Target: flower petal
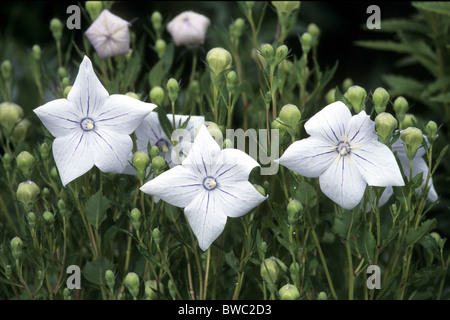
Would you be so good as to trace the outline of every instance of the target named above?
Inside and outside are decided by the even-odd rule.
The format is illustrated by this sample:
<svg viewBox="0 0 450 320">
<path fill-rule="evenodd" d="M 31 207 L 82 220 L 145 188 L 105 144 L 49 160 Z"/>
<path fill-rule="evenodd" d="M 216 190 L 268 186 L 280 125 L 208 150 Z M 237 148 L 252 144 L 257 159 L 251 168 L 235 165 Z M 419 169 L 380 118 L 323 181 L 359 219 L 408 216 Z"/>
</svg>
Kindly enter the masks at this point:
<svg viewBox="0 0 450 320">
<path fill-rule="evenodd" d="M 321 138 L 326 141 L 334 145 L 344 140 L 348 122 L 352 118 L 351 113 L 347 106 L 342 102 L 338 101 L 327 106 L 317 113 L 305 123 L 305 129 L 308 134 L 317 138 Z"/>
<path fill-rule="evenodd" d="M 220 155 L 221 150 L 218 144 L 212 137 L 205 126 L 200 126 L 199 132 L 197 134 L 188 155 L 183 161 L 182 164 L 183 166 L 204 177 L 211 176 L 215 172 L 216 168 L 216 164 L 218 159 Z"/>
<path fill-rule="evenodd" d="M 203 191 L 202 181 L 189 170 L 188 170 L 182 166 L 176 166 L 144 184 L 140 189 L 144 192 L 158 197 L 169 204 L 179 207 L 187 207 L 189 204 L 199 192 Z"/>
<path fill-rule="evenodd" d="M 90 134 L 93 151 L 96 152 L 92 155 L 95 165 L 103 172 L 122 173 L 125 169 L 128 163 L 132 158 L 132 151 L 133 143 L 131 139 L 128 135 L 117 133 L 113 131 L 101 130 L 93 130 L 87 133 Z"/>
<path fill-rule="evenodd" d="M 334 161 L 330 166 L 319 178 L 320 186 L 323 193 L 336 203 L 342 207 L 349 210 L 354 208 L 362 199 L 366 187 L 366 183 L 359 172 L 357 168 L 353 163 L 348 161 L 348 157 L 344 156 L 339 158 L 339 161 Z"/>
<path fill-rule="evenodd" d="M 78 111 L 75 105 L 66 99 L 58 99 L 49 102 L 33 110 L 46 127 L 54 137 L 59 137 L 74 134 L 76 130 L 81 130 L 79 122 L 83 116 Z"/>
<path fill-rule="evenodd" d="M 264 201 L 268 196 L 264 197 L 261 193 L 257 191 L 251 183 L 247 181 L 237 181 L 239 182 L 227 183 L 223 183 L 219 182 L 215 190 L 213 190 L 213 195 L 220 204 L 220 208 L 224 211 L 227 216 L 232 217 L 239 217 L 244 215 Z"/>
<path fill-rule="evenodd" d="M 57 137 L 53 142 L 52 148 L 55 161 L 57 167 L 62 181 L 63 186 L 66 186 L 68 183 L 84 174 L 92 168 L 94 164 L 92 151 L 90 143 L 90 139 L 84 131 L 79 130 L 71 134 L 60 137 Z"/>
<path fill-rule="evenodd" d="M 240 181 L 247 180 L 252 169 L 257 166 L 260 166 L 255 160 L 244 152 L 240 150 L 236 149 L 225 149 L 221 151 L 220 155 L 217 160 L 216 166 L 212 172 L 211 176 L 214 177 L 218 184 L 223 183 L 229 184 Z"/>
<path fill-rule="evenodd" d="M 356 146 L 364 144 L 371 141 L 377 140 L 379 138 L 375 132 L 375 124 L 366 113 L 364 110 L 351 118 L 348 124 L 348 129 L 347 138 L 351 147 Z"/>
<path fill-rule="evenodd" d="M 397 163 L 393 154 L 387 146 L 378 141 L 375 140 L 371 142 L 367 142 L 359 148 L 351 149 L 350 158 L 351 163 L 355 165 L 367 183 L 372 186 L 403 186 L 404 182 Z"/>
<path fill-rule="evenodd" d="M 319 177 L 333 162 L 337 158 L 338 154 L 335 148 L 331 148 L 329 142 L 313 137 L 309 137 L 295 142 L 289 146 L 283 154 L 280 159 L 274 161 L 288 168 L 288 169 L 298 173 L 306 177 Z"/>
<path fill-rule="evenodd" d="M 185 209 L 184 211 L 192 230 L 197 238 L 199 243 L 200 248 L 204 251 L 208 249 L 211 244 L 218 238 L 224 229 L 227 221 L 227 217 L 220 205 L 222 204 L 212 194 L 212 192 L 200 192 L 194 199 Z"/>
<path fill-rule="evenodd" d="M 92 116 L 95 122 L 95 126 L 100 129 L 112 130 L 126 134 L 131 134 L 140 125 L 142 121 L 157 105 L 150 103 L 145 103 L 134 98 L 124 95 L 114 94 L 109 97 L 100 108 L 96 109 Z"/>
<path fill-rule="evenodd" d="M 74 83 L 68 95 L 67 99 L 71 102 L 75 104 L 78 110 L 78 113 L 84 117 L 90 117 L 96 110 L 102 106 L 109 96 L 108 93 L 97 77 L 92 66 L 92 63 L 88 57 L 84 56 L 82 63 L 80 64 L 78 74 Z"/>
</svg>

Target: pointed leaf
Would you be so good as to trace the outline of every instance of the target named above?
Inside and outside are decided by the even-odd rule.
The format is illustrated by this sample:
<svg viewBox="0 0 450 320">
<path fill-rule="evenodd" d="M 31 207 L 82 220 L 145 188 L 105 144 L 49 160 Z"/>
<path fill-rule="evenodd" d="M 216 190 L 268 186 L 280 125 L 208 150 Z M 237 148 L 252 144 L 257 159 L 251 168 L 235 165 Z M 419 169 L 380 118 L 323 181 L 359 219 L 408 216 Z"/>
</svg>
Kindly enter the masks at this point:
<svg viewBox="0 0 450 320">
<path fill-rule="evenodd" d="M 97 285 L 101 285 L 105 283 L 104 277 L 107 270 L 114 270 L 114 266 L 112 262 L 111 262 L 105 257 L 101 256 L 89 262 L 87 262 L 82 271 L 82 275 L 90 282 Z"/>
<path fill-rule="evenodd" d="M 99 228 L 101 224 L 107 217 L 106 212 L 110 205 L 109 200 L 103 196 L 101 189 L 97 193 L 91 196 L 86 205 L 86 217 L 89 223 L 97 229 Z"/>
</svg>

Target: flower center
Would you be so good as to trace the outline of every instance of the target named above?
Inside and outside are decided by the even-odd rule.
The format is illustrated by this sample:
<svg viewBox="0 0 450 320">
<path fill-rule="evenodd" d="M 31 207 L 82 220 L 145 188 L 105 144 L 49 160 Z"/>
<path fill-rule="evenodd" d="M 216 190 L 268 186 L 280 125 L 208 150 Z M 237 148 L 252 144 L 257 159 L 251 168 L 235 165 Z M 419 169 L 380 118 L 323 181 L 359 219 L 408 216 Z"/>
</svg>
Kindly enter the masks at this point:
<svg viewBox="0 0 450 320">
<path fill-rule="evenodd" d="M 346 142 L 340 142 L 338 146 L 337 147 L 337 152 L 342 156 L 347 155 L 350 151 L 350 145 Z"/>
<path fill-rule="evenodd" d="M 94 129 L 95 128 L 95 124 L 93 120 L 90 118 L 85 118 L 81 120 L 80 125 L 82 129 L 86 131 L 90 131 Z"/>
<path fill-rule="evenodd" d="M 210 177 L 206 177 L 203 182 L 203 184 L 204 188 L 208 190 L 212 190 L 216 188 L 217 186 L 217 182 L 213 179 L 215 178 Z"/>
<path fill-rule="evenodd" d="M 166 153 L 169 151 L 168 142 L 166 140 L 162 139 L 161 139 L 157 141 L 156 145 L 159 149 L 161 152 Z"/>
</svg>

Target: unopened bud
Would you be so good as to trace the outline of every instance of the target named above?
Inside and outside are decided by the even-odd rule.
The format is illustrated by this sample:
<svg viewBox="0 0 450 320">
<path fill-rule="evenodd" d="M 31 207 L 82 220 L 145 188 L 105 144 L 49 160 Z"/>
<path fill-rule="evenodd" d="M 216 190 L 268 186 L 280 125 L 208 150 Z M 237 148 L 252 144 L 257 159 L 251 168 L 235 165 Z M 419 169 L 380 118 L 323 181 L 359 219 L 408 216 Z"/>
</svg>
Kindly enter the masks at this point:
<svg viewBox="0 0 450 320">
<path fill-rule="evenodd" d="M 348 78 L 344 79 L 344 80 L 342 84 L 342 91 L 345 92 L 352 86 L 353 86 L 353 80 L 351 78 Z"/>
<path fill-rule="evenodd" d="M 172 103 L 174 103 L 176 100 L 178 96 L 179 90 L 179 86 L 178 82 L 174 78 L 170 78 L 167 83 L 166 87 L 168 92 L 168 96 Z"/>
<path fill-rule="evenodd" d="M 299 200 L 294 199 L 288 203 L 287 210 L 290 220 L 294 220 L 295 216 L 303 209 L 303 207 Z"/>
<path fill-rule="evenodd" d="M 12 133 L 15 126 L 16 126 L 23 116 L 23 109 L 18 105 L 14 103 L 10 102 L 4 102 L 0 104 L 0 126 L 4 128 L 4 133 L 8 136 Z"/>
<path fill-rule="evenodd" d="M 17 165 L 25 177 L 26 179 L 30 179 L 32 174 L 33 166 L 34 168 L 35 159 L 33 155 L 26 151 L 22 151 L 17 157 Z"/>
<path fill-rule="evenodd" d="M 131 219 L 132 219 L 132 223 L 133 227 L 137 230 L 139 230 L 141 225 L 141 213 L 139 209 L 135 208 L 133 208 L 130 213 Z"/>
<path fill-rule="evenodd" d="M 4 80 L 6 81 L 10 78 L 11 74 L 12 66 L 10 61 L 8 60 L 4 60 L 1 65 L 0 67 L 1 71 L 1 74 Z"/>
<path fill-rule="evenodd" d="M 45 211 L 42 216 L 47 225 L 51 227 L 54 225 L 55 219 L 54 214 L 48 211 Z"/>
<path fill-rule="evenodd" d="M 279 117 L 276 118 L 276 119 L 272 121 L 271 126 L 272 129 L 276 129 L 279 130 L 279 136 L 280 138 L 284 136 L 286 132 L 286 127 L 281 121 Z"/>
<path fill-rule="evenodd" d="M 154 11 L 151 16 L 151 20 L 153 28 L 157 31 L 158 31 L 161 29 L 162 23 L 163 18 L 160 12 L 156 11 Z"/>
<path fill-rule="evenodd" d="M 63 96 L 66 100 L 68 96 L 68 95 L 70 92 L 72 88 L 72 86 L 66 86 L 63 91 Z"/>
<path fill-rule="evenodd" d="M 390 113 L 382 112 L 375 118 L 375 128 L 380 138 L 380 141 L 386 144 L 388 143 L 392 134 L 397 127 L 398 125 L 397 121 L 394 116 L 393 117 Z"/>
<path fill-rule="evenodd" d="M 275 64 L 277 65 L 283 61 L 286 57 L 288 53 L 289 50 L 287 46 L 285 45 L 281 45 L 276 49 L 275 56 Z"/>
<path fill-rule="evenodd" d="M 436 138 L 437 133 L 438 129 L 436 122 L 432 121 L 429 121 L 426 126 L 425 131 L 425 133 L 430 143 L 434 141 Z"/>
<path fill-rule="evenodd" d="M 409 127 L 402 131 L 401 136 L 400 136 L 403 141 L 405 148 L 406 154 L 410 160 L 412 160 L 416 154 L 417 151 L 423 141 L 423 135 L 421 130 L 417 128 L 413 127 Z"/>
<path fill-rule="evenodd" d="M 322 292 L 319 293 L 317 297 L 317 300 L 328 300 L 327 294 L 326 293 L 322 291 Z"/>
<path fill-rule="evenodd" d="M 284 270 L 286 270 L 286 268 L 283 262 L 277 258 L 276 258 L 272 256 L 272 257 L 265 259 L 261 265 L 261 268 L 260 273 L 262 278 L 267 282 L 271 284 L 275 284 L 278 280 L 280 276 L 281 271 L 280 268 Z"/>
<path fill-rule="evenodd" d="M 327 104 L 330 104 L 336 101 L 335 98 L 336 89 L 335 88 L 331 88 L 333 89 L 330 89 L 327 93 L 325 97 Z"/>
<path fill-rule="evenodd" d="M 204 125 L 207 127 L 208 131 L 213 138 L 217 141 L 223 141 L 223 136 L 222 132 L 217 124 L 213 122 L 207 121 L 205 121 Z M 197 131 L 198 133 L 198 128 Z"/>
<path fill-rule="evenodd" d="M 11 169 L 11 164 L 12 158 L 10 154 L 9 153 L 5 153 L 2 158 L 2 161 L 4 169 L 7 171 Z"/>
<path fill-rule="evenodd" d="M 150 149 L 150 157 L 153 158 L 160 155 L 161 152 L 158 146 L 152 146 Z"/>
<path fill-rule="evenodd" d="M 157 156 L 153 158 L 151 164 L 153 169 L 158 172 L 163 169 L 166 165 L 166 162 L 164 158 L 160 156 Z"/>
<path fill-rule="evenodd" d="M 265 189 L 261 186 L 256 184 L 253 184 L 253 185 L 258 192 L 265 197 L 266 195 Z"/>
<path fill-rule="evenodd" d="M 264 44 L 260 46 L 260 53 L 263 58 L 268 65 L 272 65 L 274 62 L 275 55 L 275 51 L 272 45 L 267 43 Z"/>
<path fill-rule="evenodd" d="M 50 29 L 55 40 L 59 41 L 60 40 L 62 35 L 63 25 L 61 21 L 57 18 L 53 18 L 50 23 Z"/>
<path fill-rule="evenodd" d="M 372 99 L 374 104 L 374 108 L 377 114 L 380 114 L 386 110 L 386 106 L 390 99 L 390 95 L 389 94 L 384 88 L 380 87 L 378 87 L 374 92 L 372 96 Z"/>
<path fill-rule="evenodd" d="M 417 120 L 413 114 L 406 113 L 403 118 L 401 122 L 400 123 L 400 129 L 404 129 L 409 127 L 413 127 L 417 125 Z"/>
<path fill-rule="evenodd" d="M 314 23 L 310 23 L 307 28 L 307 32 L 314 38 L 316 38 L 320 36 L 320 31 L 319 27 L 315 24 Z"/>
<path fill-rule="evenodd" d="M 102 1 L 86 1 L 85 6 L 86 9 L 92 21 L 96 20 L 101 13 L 103 9 L 103 6 Z"/>
<path fill-rule="evenodd" d="M 33 58 L 37 61 L 39 61 L 41 57 L 41 49 L 39 45 L 35 44 L 32 48 L 31 51 Z"/>
<path fill-rule="evenodd" d="M 33 182 L 29 180 L 28 181 L 20 183 L 17 189 L 16 194 L 17 198 L 22 204 L 28 212 L 30 211 L 34 204 L 40 192 L 40 190 L 38 186 Z"/>
<path fill-rule="evenodd" d="M 229 139 L 225 139 L 223 142 L 223 144 L 222 148 L 225 149 L 229 148 L 233 148 L 234 146 L 233 142 Z"/>
<path fill-rule="evenodd" d="M 140 99 L 139 95 L 133 92 L 127 92 L 125 95 L 129 97 L 133 98 L 137 100 L 141 100 Z"/>
<path fill-rule="evenodd" d="M 401 123 L 408 109 L 409 104 L 405 98 L 401 96 L 397 97 L 394 102 L 393 108 L 396 113 L 397 118 Z"/>
<path fill-rule="evenodd" d="M 355 112 L 358 113 L 361 111 L 365 109 L 365 102 L 367 95 L 366 90 L 359 86 L 355 85 L 350 87 L 349 87 L 345 94 L 344 95 L 352 106 Z"/>
<path fill-rule="evenodd" d="M 206 58 L 206 60 L 210 69 L 213 73 L 213 74 L 217 76 L 218 75 L 224 71 L 230 68 L 232 63 L 232 57 L 230 53 L 226 50 L 225 49 L 220 47 L 216 47 L 208 51 Z"/>
<path fill-rule="evenodd" d="M 58 70 L 58 76 L 62 79 L 66 77 L 67 77 L 68 73 L 67 75 L 67 71 L 65 67 L 59 67 Z"/>
<path fill-rule="evenodd" d="M 27 215 L 27 220 L 28 224 L 31 229 L 34 229 L 36 225 L 36 216 L 33 212 L 29 212 Z"/>
<path fill-rule="evenodd" d="M 10 241 L 11 251 L 14 258 L 15 259 L 19 259 L 22 253 L 23 244 L 22 240 L 18 237 L 16 236 Z"/>
<path fill-rule="evenodd" d="M 138 177 L 141 181 L 144 180 L 147 168 L 150 163 L 150 158 L 147 152 L 141 151 L 137 151 L 133 154 L 132 161 L 133 165 L 136 171 Z"/>
<path fill-rule="evenodd" d="M 106 283 L 109 289 L 112 290 L 114 289 L 115 281 L 115 276 L 113 271 L 111 270 L 106 270 L 105 275 L 105 277 Z"/>
<path fill-rule="evenodd" d="M 300 39 L 301 44 L 302 48 L 302 52 L 307 55 L 310 50 L 312 45 L 313 37 L 308 32 L 304 32 L 306 33 L 303 33 Z"/>
<path fill-rule="evenodd" d="M 47 143 L 45 142 L 43 143 L 39 146 L 39 148 L 40 154 L 43 160 L 47 159 L 47 158 L 49 154 L 49 147 Z"/>
<path fill-rule="evenodd" d="M 151 232 L 152 232 L 152 237 L 155 242 L 155 243 L 159 245 L 159 244 L 161 240 L 161 234 L 158 228 L 154 228 Z"/>
<path fill-rule="evenodd" d="M 279 293 L 281 300 L 297 300 L 300 296 L 299 289 L 298 291 L 297 287 L 291 284 L 285 284 L 279 291 Z"/>
<path fill-rule="evenodd" d="M 150 98 L 151 102 L 157 105 L 157 106 L 161 106 L 164 100 L 164 90 L 163 88 L 159 86 L 156 86 L 152 88 L 150 92 Z"/>
<path fill-rule="evenodd" d="M 296 106 L 292 104 L 287 104 L 281 108 L 279 116 L 280 120 L 285 124 L 293 128 L 297 126 L 301 119 L 301 113 L 297 106 Z"/>
<path fill-rule="evenodd" d="M 164 293 L 164 288 L 160 281 L 158 282 L 154 280 L 149 280 L 145 282 L 145 299 L 148 300 L 156 300 L 160 299 L 160 294 L 163 295 Z"/>
<path fill-rule="evenodd" d="M 301 1 L 271 1 L 271 3 L 276 9 L 279 14 L 284 15 L 288 15 L 292 13 L 293 11 L 297 10 L 300 6 Z"/>
<path fill-rule="evenodd" d="M 137 274 L 133 272 L 129 272 L 125 278 L 124 283 L 127 288 L 135 300 L 136 298 L 139 293 L 139 278 Z"/>
<path fill-rule="evenodd" d="M 155 49 L 157 53 L 159 58 L 161 58 L 164 54 L 166 50 L 167 45 L 165 41 L 162 39 L 157 39 L 155 43 Z"/>
</svg>

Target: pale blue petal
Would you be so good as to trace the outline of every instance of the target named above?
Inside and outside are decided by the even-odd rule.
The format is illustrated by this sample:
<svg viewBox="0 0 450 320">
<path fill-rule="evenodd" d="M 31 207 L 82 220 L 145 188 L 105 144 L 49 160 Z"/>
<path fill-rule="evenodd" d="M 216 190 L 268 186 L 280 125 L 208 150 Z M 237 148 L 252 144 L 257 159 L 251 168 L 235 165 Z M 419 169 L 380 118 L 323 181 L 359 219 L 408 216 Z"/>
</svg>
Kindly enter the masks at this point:
<svg viewBox="0 0 450 320">
<path fill-rule="evenodd" d="M 45 104 L 33 110 L 45 126 L 54 137 L 59 137 L 73 134 L 77 131 L 81 131 L 80 121 L 83 117 L 74 104 L 69 102 L 67 99 L 56 99 Z"/>
</svg>

